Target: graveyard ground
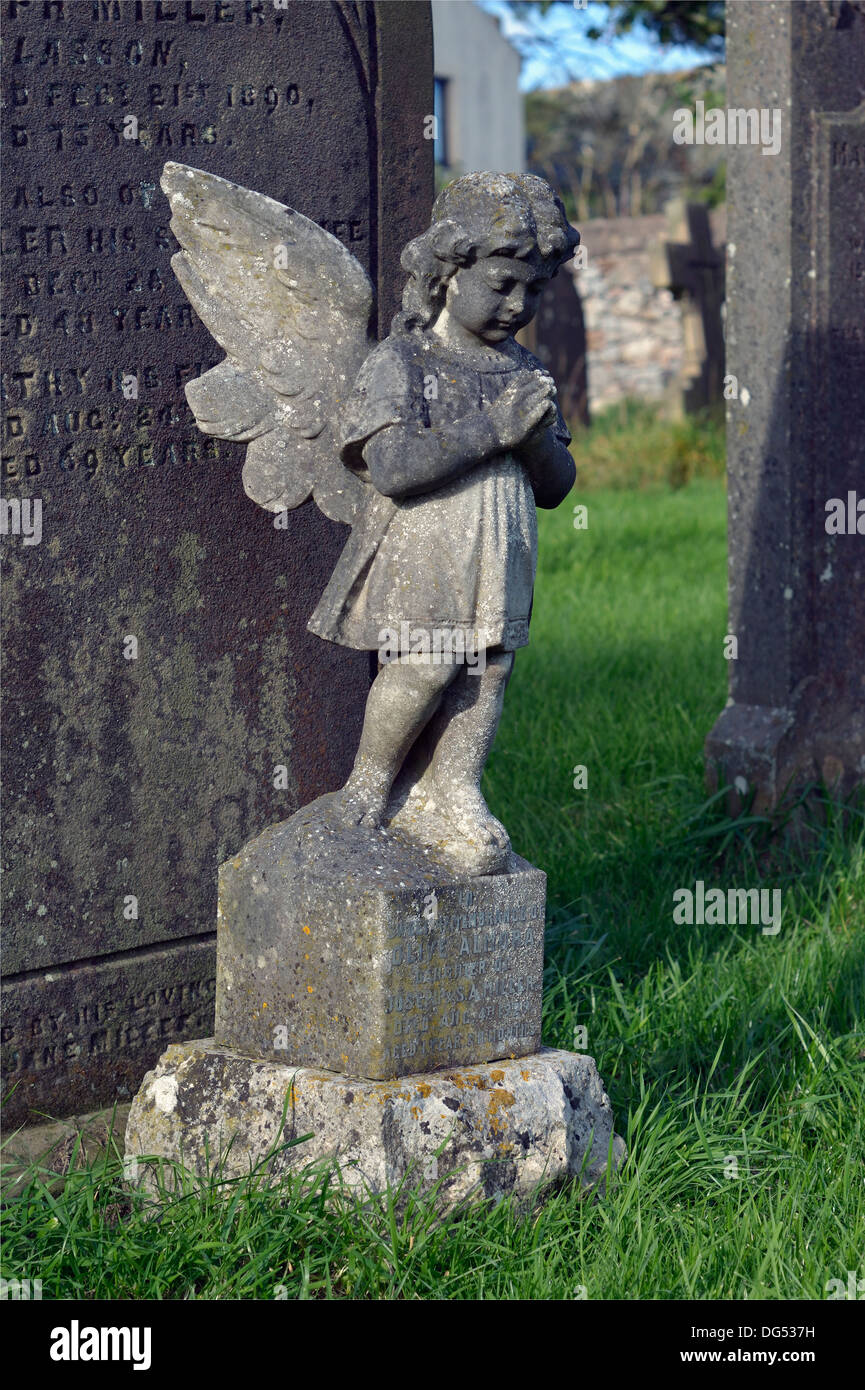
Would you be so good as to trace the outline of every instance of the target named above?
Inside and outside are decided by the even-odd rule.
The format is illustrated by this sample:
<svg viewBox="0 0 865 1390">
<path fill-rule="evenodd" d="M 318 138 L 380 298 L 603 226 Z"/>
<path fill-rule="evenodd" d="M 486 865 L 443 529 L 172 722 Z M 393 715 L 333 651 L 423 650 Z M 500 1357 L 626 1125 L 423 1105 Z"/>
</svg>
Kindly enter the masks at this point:
<svg viewBox="0 0 865 1390">
<path fill-rule="evenodd" d="M 630 1156 L 600 1203 L 563 1188 L 526 1213 L 476 1208 L 444 1223 L 426 1202 L 411 1200 L 403 1211 L 358 1206 L 326 1169 L 269 1190 L 259 1176 L 234 1184 L 174 1200 L 159 1216 L 123 1189 L 119 1152 L 71 1171 L 64 1182 L 35 1168 L 8 1199 L 3 1274 L 42 1279 L 43 1298 L 176 1299 L 823 1299 L 860 1267 L 865 1224 L 862 1000 L 865 959 L 865 845 L 862 810 L 808 812 L 796 838 L 783 842 L 764 819 L 746 815 L 733 822 L 704 789 L 700 746 L 725 700 L 725 512 L 722 437 L 717 425 L 666 425 L 636 406 L 600 422 L 574 445 L 582 477 L 566 507 L 541 517 L 541 558 L 530 649 L 520 654 L 488 776 L 488 797 L 521 851 L 549 874 L 550 918 L 544 1036 L 549 1045 L 584 1049 L 595 1056 Z M 676 925 L 672 893 L 701 879 L 709 886 L 781 889 L 783 917 L 777 935 L 753 926 Z M 587 506 L 587 528 L 575 530 L 572 504 Z"/>
</svg>

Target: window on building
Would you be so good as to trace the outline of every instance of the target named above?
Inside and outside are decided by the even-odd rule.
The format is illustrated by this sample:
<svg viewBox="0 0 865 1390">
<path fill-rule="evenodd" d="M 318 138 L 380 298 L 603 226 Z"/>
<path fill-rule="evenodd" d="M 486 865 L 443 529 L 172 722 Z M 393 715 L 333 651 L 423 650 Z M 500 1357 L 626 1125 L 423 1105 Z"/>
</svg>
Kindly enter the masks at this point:
<svg viewBox="0 0 865 1390">
<path fill-rule="evenodd" d="M 445 167 L 449 165 L 448 131 L 447 120 L 447 96 L 448 78 L 434 77 L 434 113 L 436 120 L 436 137 L 434 147 L 434 157 L 436 163 Z"/>
</svg>

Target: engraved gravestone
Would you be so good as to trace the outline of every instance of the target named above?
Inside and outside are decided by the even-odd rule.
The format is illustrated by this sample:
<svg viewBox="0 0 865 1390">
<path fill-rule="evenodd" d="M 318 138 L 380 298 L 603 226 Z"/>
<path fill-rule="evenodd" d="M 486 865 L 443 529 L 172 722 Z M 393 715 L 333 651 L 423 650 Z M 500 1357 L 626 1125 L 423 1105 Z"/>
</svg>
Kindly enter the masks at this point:
<svg viewBox="0 0 865 1390">
<path fill-rule="evenodd" d="M 5 999 L 3 1029 L 6 1086 L 19 1082 L 8 1118 L 22 1120 L 33 1108 L 62 1115 L 128 1096 L 165 1044 L 212 1028 L 216 866 L 260 829 L 344 781 L 356 745 L 370 676 L 369 656 L 317 639 L 305 625 L 349 533 L 310 505 L 276 519 L 244 497 L 239 482 L 245 446 L 198 431 L 183 390 L 222 357 L 169 268 L 176 246 L 158 179 L 167 160 L 178 159 L 266 190 L 314 219 L 348 246 L 377 285 L 380 333 L 396 307 L 398 252 L 427 218 L 432 190 L 432 143 L 422 137 L 432 102 L 431 26 L 427 4 L 273 3 L 268 0 L 4 0 L 3 393 Z"/>
<path fill-rule="evenodd" d="M 706 742 L 710 776 L 720 773 L 742 793 L 755 786 L 758 806 L 775 805 L 789 787 L 820 780 L 843 795 L 865 782 L 865 204 L 865 6 L 861 3 L 797 4 L 783 7 L 747 2 L 728 7 L 728 98 L 731 108 L 775 108 L 783 121 L 780 152 L 769 157 L 755 145 L 735 145 L 728 152 L 727 372 L 736 380 L 737 396 L 728 400 L 729 632 L 737 638 L 738 656 L 730 664 L 730 699 Z"/>
</svg>

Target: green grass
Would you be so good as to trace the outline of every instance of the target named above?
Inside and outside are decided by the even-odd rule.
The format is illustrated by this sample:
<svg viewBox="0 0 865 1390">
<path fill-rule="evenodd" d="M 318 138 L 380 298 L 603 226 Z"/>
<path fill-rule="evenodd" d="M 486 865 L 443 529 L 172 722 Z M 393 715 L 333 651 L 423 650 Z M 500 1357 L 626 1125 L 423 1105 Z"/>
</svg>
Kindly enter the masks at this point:
<svg viewBox="0 0 865 1390">
<path fill-rule="evenodd" d="M 574 437 L 573 452 L 578 464 L 580 488 L 644 488 L 664 483 L 675 489 L 683 487 L 693 480 L 724 477 L 725 471 L 725 433 L 723 411 L 712 411 L 674 421 L 666 420 L 656 406 L 639 400 L 625 400 L 597 415 L 588 430 L 578 425 L 572 427 Z"/>
<path fill-rule="evenodd" d="M 654 485 L 624 491 L 602 463 L 562 509 L 541 516 L 541 558 L 530 647 L 519 655 L 487 781 L 488 796 L 520 851 L 549 872 L 549 918 L 544 1041 L 569 1049 L 580 1025 L 609 1091 L 629 1159 L 601 1202 L 562 1188 L 528 1213 L 483 1207 L 437 1222 L 428 1203 L 410 1200 L 405 1210 L 360 1205 L 327 1169 L 311 1170 L 274 1190 L 260 1178 L 210 1188 L 169 1203 L 155 1221 L 145 1199 L 123 1190 L 118 1152 L 71 1171 L 63 1186 L 35 1168 L 9 1199 L 5 1223 L 4 1275 L 42 1278 L 44 1298 L 287 1299 L 824 1299 L 828 1280 L 862 1272 L 865 1226 L 862 997 L 865 974 L 865 848 L 861 813 L 824 806 L 798 841 L 782 841 L 759 816 L 732 822 L 703 789 L 702 740 L 726 700 L 724 484 L 708 475 L 673 490 L 657 466 Z M 784 921 L 774 938 L 754 927 L 678 926 L 672 921 L 673 891 L 702 878 L 707 885 L 781 888 Z M 574 451 L 624 455 L 599 432 Z M 571 505 L 588 505 L 588 529 L 574 530 Z M 698 457 L 711 457 L 714 433 L 694 435 Z M 573 788 L 577 764 L 587 767 L 588 789 Z"/>
</svg>

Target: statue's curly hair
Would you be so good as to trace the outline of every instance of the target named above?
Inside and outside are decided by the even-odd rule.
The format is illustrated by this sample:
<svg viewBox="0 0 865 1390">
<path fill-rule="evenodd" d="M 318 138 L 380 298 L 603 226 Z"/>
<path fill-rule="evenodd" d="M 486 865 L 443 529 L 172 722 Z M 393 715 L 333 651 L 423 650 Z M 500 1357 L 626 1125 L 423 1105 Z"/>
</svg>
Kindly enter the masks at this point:
<svg viewBox="0 0 865 1390">
<path fill-rule="evenodd" d="M 434 203 L 430 228 L 407 244 L 400 260 L 409 277 L 403 293 L 401 309 L 392 321 L 391 332 L 406 333 L 429 326 L 443 307 L 448 283 L 457 269 L 497 252 L 524 259 L 536 252 L 544 269 L 551 275 L 572 256 L 580 240 L 579 232 L 569 223 L 562 203 L 548 183 L 536 175 L 475 173 L 461 177 L 445 187 Z"/>
</svg>

